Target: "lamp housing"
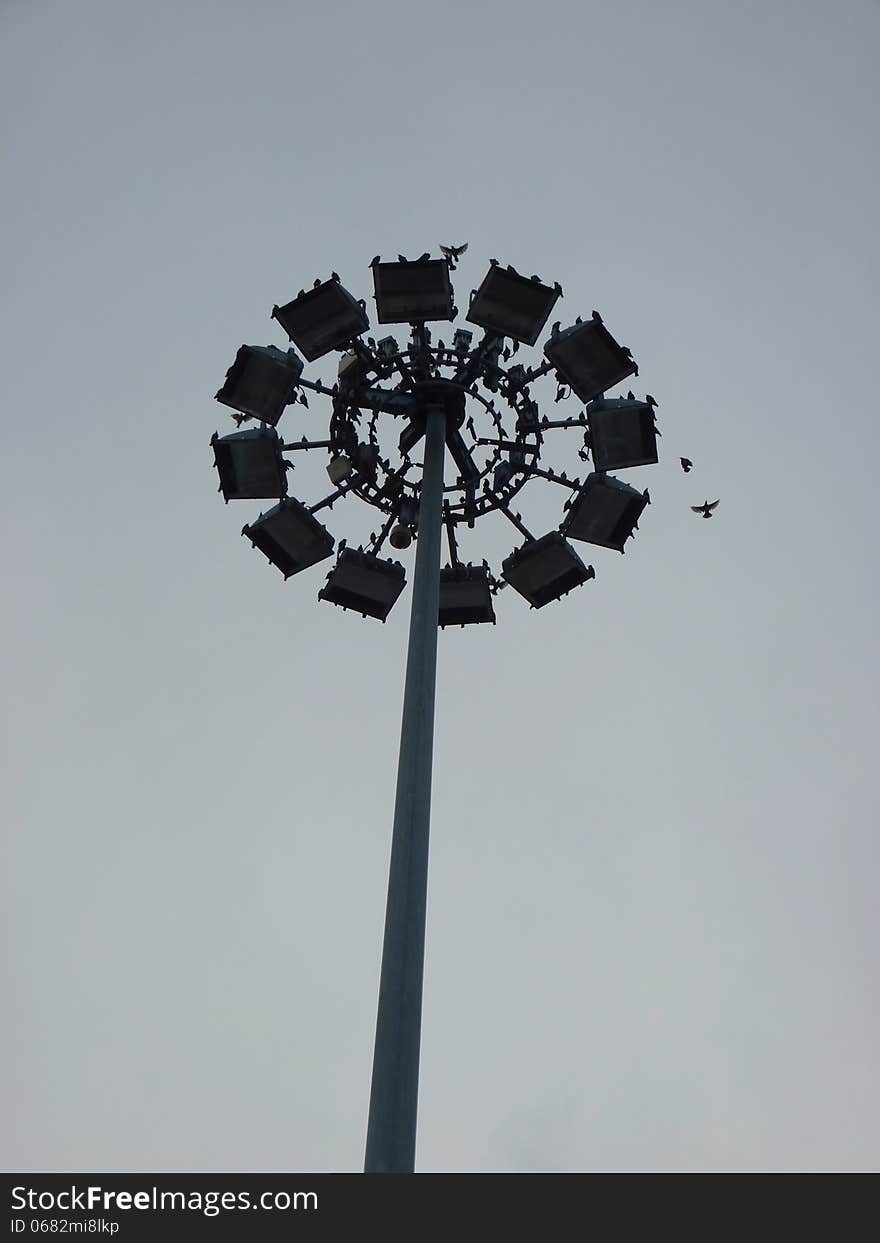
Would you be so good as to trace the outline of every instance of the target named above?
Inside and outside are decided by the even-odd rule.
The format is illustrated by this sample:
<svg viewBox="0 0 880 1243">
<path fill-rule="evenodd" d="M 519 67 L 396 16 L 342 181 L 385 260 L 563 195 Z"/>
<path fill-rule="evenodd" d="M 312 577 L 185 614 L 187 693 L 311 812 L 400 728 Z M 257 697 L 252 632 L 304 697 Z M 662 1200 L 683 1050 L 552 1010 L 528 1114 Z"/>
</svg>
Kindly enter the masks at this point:
<svg viewBox="0 0 880 1243">
<path fill-rule="evenodd" d="M 540 608 L 595 576 L 594 567 L 585 565 L 575 550 L 559 531 L 555 531 L 533 540 L 529 540 L 502 562 L 502 577 L 535 608 Z"/>
<path fill-rule="evenodd" d="M 628 376 L 638 374 L 638 369 L 627 349 L 619 345 L 596 314 L 591 320 L 578 323 L 553 335 L 544 347 L 544 354 L 581 400 L 586 402 L 603 393 Z"/>
<path fill-rule="evenodd" d="M 236 432 L 221 438 L 215 431 L 210 443 L 214 451 L 215 465 L 219 475 L 221 491 L 227 503 L 231 499 L 251 499 L 278 498 L 284 496 L 287 490 L 286 462 L 282 453 L 282 440 L 272 426 Z"/>
<path fill-rule="evenodd" d="M 593 463 L 596 470 L 604 471 L 657 463 L 658 459 L 657 434 L 652 402 L 627 399 L 596 399 L 586 407 L 586 412 Z"/>
<path fill-rule="evenodd" d="M 562 291 L 558 284 L 552 288 L 543 284 L 536 278 L 526 278 L 511 268 L 493 264 L 490 268 L 478 290 L 472 295 L 467 316 L 468 321 L 486 329 L 530 345 L 535 343 Z"/>
<path fill-rule="evenodd" d="M 641 492 L 627 483 L 598 472 L 592 472 L 573 499 L 562 531 L 567 537 L 624 552 L 624 543 L 632 535 L 641 514 L 649 502 L 648 491 Z"/>
<path fill-rule="evenodd" d="M 453 320 L 456 314 L 447 260 L 426 260 L 383 262 L 374 261 L 372 267 L 378 322 L 383 323 L 422 322 L 428 320 Z"/>
<path fill-rule="evenodd" d="M 442 568 L 440 574 L 438 623 L 442 629 L 449 625 L 462 625 L 496 622 L 490 586 L 489 569 L 484 566 L 458 564 Z"/>
<path fill-rule="evenodd" d="M 294 349 L 281 350 L 274 346 L 243 346 L 239 348 L 234 362 L 227 372 L 225 382 L 215 396 L 216 400 L 244 414 L 274 426 L 287 406 L 295 400 L 297 388 L 304 364 Z"/>
<path fill-rule="evenodd" d="M 334 277 L 308 291 L 302 292 L 292 301 L 282 307 L 274 306 L 271 314 L 308 361 L 312 361 L 347 343 L 368 329 L 369 322 L 363 301 L 356 300 Z"/>
<path fill-rule="evenodd" d="M 281 571 L 285 579 L 330 556 L 334 546 L 334 539 L 304 505 L 292 498 L 285 498 L 251 524 L 244 527 L 241 533 Z"/>
<path fill-rule="evenodd" d="M 326 584 L 318 593 L 319 599 L 384 621 L 405 586 L 405 568 L 398 562 L 381 559 L 370 553 L 344 548 L 339 553 L 335 567 L 328 574 Z"/>
</svg>

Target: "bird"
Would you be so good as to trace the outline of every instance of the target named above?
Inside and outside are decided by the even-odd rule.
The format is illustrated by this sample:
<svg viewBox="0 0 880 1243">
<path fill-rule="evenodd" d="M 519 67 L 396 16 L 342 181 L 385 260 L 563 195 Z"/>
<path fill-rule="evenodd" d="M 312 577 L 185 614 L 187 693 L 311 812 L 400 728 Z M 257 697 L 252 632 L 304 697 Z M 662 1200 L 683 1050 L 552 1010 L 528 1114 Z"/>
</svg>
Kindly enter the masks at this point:
<svg viewBox="0 0 880 1243">
<path fill-rule="evenodd" d="M 404 264 L 409 262 L 406 257 L 399 253 L 398 258 L 398 262 Z"/>
<path fill-rule="evenodd" d="M 455 269 L 457 260 L 468 248 L 468 242 L 458 246 L 445 246 L 441 244 L 439 248 L 448 261 L 451 269 Z"/>
<path fill-rule="evenodd" d="M 339 282 L 340 278 L 338 273 L 332 270 L 331 275 L 331 279 L 334 281 Z"/>
<path fill-rule="evenodd" d="M 681 466 L 684 472 L 687 473 L 691 470 L 693 465 L 692 461 L 682 456 L 680 459 Z"/>
<path fill-rule="evenodd" d="M 419 258 L 416 262 L 421 263 L 428 261 L 430 258 L 430 252 L 424 252 Z"/>
<path fill-rule="evenodd" d="M 707 501 L 701 506 L 691 506 L 693 512 L 700 513 L 706 519 L 711 518 L 713 515 L 711 511 L 715 509 L 719 503 L 719 499 L 711 503 Z"/>
</svg>

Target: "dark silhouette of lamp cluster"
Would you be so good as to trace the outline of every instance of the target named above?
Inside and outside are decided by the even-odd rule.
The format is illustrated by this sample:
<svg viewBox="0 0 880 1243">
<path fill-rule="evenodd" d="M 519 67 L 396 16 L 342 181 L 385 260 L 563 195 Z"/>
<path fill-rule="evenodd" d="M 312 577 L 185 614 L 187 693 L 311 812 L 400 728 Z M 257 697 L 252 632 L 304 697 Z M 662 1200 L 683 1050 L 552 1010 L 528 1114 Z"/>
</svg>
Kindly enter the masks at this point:
<svg viewBox="0 0 880 1243">
<path fill-rule="evenodd" d="M 224 499 L 273 499 L 278 502 L 241 531 L 287 578 L 333 555 L 334 540 L 315 513 L 352 494 L 382 512 L 382 525 L 365 547 L 349 548 L 343 540 L 319 598 L 384 621 L 405 586 L 404 566 L 379 554 L 386 538 L 395 550 L 405 549 L 417 535 L 421 482 L 412 455 L 425 435 L 426 411 L 441 402 L 446 414 L 446 445 L 458 474 L 444 489 L 443 518 L 449 542 L 449 563 L 441 571 L 439 625 L 495 622 L 493 596 L 508 584 L 538 609 L 596 576 L 571 544 L 572 540 L 622 551 L 650 497 L 607 472 L 658 462 L 654 398 L 606 397 L 606 391 L 639 372 L 629 350 L 614 339 L 597 313 L 564 329 L 554 323 L 538 367 L 509 362 L 522 345 L 534 346 L 563 290 L 493 261 L 479 288 L 471 293 L 466 320 L 484 331 L 475 345 L 470 329 L 454 329 L 450 344 L 433 340 L 427 322 L 456 320 L 448 259 L 372 260 L 377 322 L 410 325 L 410 341 L 402 346 L 395 337 L 370 338 L 366 304 L 344 289 L 336 273 L 271 312 L 294 346 L 241 346 L 216 399 L 233 410 L 237 424 L 252 420 L 259 425 L 211 440 Z M 503 562 L 499 579 L 488 566 L 459 560 L 456 528 L 495 510 L 504 513 L 525 539 Z M 536 538 L 510 505 L 528 480 L 544 478 L 570 490 L 559 528 Z M 311 506 L 287 495 L 288 452 L 326 449 L 332 492 Z M 325 396 L 331 404 L 327 439 L 284 442 L 276 428 L 287 407 L 298 401 L 307 406 L 306 389 Z M 553 430 L 575 428 L 584 435 L 579 457 L 594 467 L 583 482 L 541 466 L 541 454 Z M 554 421 L 542 416 L 529 388 L 537 378 L 555 373 L 558 402 L 574 393 L 585 406 L 578 416 Z M 303 378 L 304 363 L 340 351 L 337 382 L 330 387 Z M 377 427 L 389 419 L 400 425 L 397 462 L 383 457 Z"/>
</svg>

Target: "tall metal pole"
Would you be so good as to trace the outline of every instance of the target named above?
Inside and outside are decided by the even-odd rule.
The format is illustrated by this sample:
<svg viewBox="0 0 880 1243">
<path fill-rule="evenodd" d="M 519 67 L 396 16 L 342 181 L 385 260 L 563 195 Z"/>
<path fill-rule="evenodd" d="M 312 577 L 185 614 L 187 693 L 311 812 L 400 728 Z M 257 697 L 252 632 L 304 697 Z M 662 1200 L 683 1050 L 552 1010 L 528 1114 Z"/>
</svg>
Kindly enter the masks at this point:
<svg viewBox="0 0 880 1243">
<path fill-rule="evenodd" d="M 427 410 L 425 445 L 395 807 L 365 1161 L 365 1173 L 414 1172 L 425 932 L 439 592 L 439 577 L 446 414 L 442 405 Z"/>
</svg>

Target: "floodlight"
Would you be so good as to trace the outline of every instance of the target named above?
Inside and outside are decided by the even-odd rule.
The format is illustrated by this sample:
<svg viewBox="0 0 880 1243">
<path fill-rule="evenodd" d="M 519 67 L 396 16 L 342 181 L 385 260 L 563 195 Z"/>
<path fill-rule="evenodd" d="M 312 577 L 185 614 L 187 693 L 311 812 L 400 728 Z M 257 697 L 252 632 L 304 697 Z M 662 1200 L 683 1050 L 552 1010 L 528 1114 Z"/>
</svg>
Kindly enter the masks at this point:
<svg viewBox="0 0 880 1243">
<path fill-rule="evenodd" d="M 573 499 L 563 529 L 565 536 L 623 552 L 625 540 L 631 536 L 641 514 L 649 502 L 648 492 L 640 492 L 629 484 L 601 473 L 593 472 L 587 478 L 583 486 Z"/>
<path fill-rule="evenodd" d="M 456 317 L 447 261 L 424 259 L 383 263 L 375 260 L 372 265 L 378 322 L 385 323 L 418 322 L 428 320 L 451 320 Z"/>
<path fill-rule="evenodd" d="M 553 335 L 544 347 L 544 354 L 582 401 L 586 402 L 606 391 L 628 376 L 637 374 L 637 368 L 628 350 L 617 343 L 605 327 L 596 312 L 593 319 L 578 323 Z"/>
<path fill-rule="evenodd" d="M 540 608 L 596 575 L 592 566 L 585 566 L 578 554 L 561 533 L 555 531 L 535 540 L 529 540 L 502 562 L 503 578 L 534 607 Z"/>
<path fill-rule="evenodd" d="M 441 569 L 440 576 L 438 622 L 439 626 L 475 624 L 489 622 L 496 623 L 490 587 L 488 567 L 458 564 Z"/>
<path fill-rule="evenodd" d="M 301 292 L 294 300 L 282 307 L 273 307 L 272 315 L 308 361 L 312 361 L 345 344 L 368 329 L 369 323 L 364 303 L 355 299 L 336 279 L 331 279 L 306 292 Z"/>
<path fill-rule="evenodd" d="M 658 459 L 657 436 L 652 403 L 633 399 L 604 399 L 591 402 L 586 411 L 593 462 L 596 469 L 602 471 L 656 463 Z"/>
<path fill-rule="evenodd" d="M 346 548 L 339 553 L 336 565 L 328 575 L 326 585 L 318 592 L 318 598 L 339 606 L 384 621 L 405 586 L 405 571 L 401 563 L 381 559 L 372 554 Z"/>
<path fill-rule="evenodd" d="M 239 348 L 234 362 L 227 372 L 225 382 L 214 398 L 237 411 L 273 425 L 277 423 L 286 406 L 295 400 L 297 388 L 304 364 L 293 348 L 286 351 L 271 346 L 243 346 Z"/>
<path fill-rule="evenodd" d="M 394 337 L 389 335 L 380 339 L 377 343 L 376 350 L 378 355 L 387 360 L 399 354 L 400 350 L 399 344 Z"/>
<path fill-rule="evenodd" d="M 335 456 L 328 464 L 326 469 L 329 479 L 334 486 L 338 486 L 343 480 L 350 476 L 354 468 L 350 459 L 344 456 Z"/>
<path fill-rule="evenodd" d="M 558 284 L 552 289 L 535 278 L 526 278 L 510 267 L 505 268 L 493 263 L 480 287 L 472 297 L 467 317 L 469 322 L 530 345 L 535 343 L 562 291 Z"/>
<path fill-rule="evenodd" d="M 242 533 L 274 564 L 280 569 L 286 579 L 329 556 L 333 551 L 334 539 L 304 505 L 292 498 L 286 498 L 265 514 L 261 514 L 256 522 L 243 528 Z"/>
<path fill-rule="evenodd" d="M 282 454 L 282 440 L 273 428 L 265 427 L 234 433 L 220 438 L 216 432 L 211 439 L 220 480 L 220 490 L 227 502 L 232 499 L 279 498 L 287 491 L 286 464 Z"/>
<path fill-rule="evenodd" d="M 352 350 L 342 354 L 338 367 L 337 376 L 340 389 L 354 388 L 365 380 L 369 370 L 369 363 Z"/>
</svg>

